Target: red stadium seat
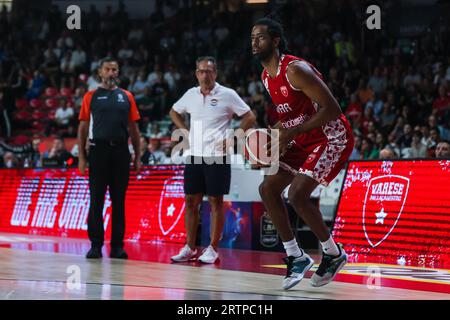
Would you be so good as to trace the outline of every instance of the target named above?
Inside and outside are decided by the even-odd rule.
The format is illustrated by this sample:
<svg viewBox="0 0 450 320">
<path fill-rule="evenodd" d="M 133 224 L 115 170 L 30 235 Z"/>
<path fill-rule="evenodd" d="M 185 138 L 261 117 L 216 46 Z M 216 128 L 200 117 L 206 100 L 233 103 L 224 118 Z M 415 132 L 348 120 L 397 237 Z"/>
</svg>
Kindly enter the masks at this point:
<svg viewBox="0 0 450 320">
<path fill-rule="evenodd" d="M 22 122 L 30 121 L 32 118 L 30 113 L 22 110 L 16 113 L 15 112 L 14 118 L 19 121 L 24 121 Z"/>
<path fill-rule="evenodd" d="M 50 109 L 53 109 L 58 107 L 59 105 L 59 100 L 54 98 L 49 98 L 45 100 L 45 106 Z"/>
<path fill-rule="evenodd" d="M 41 111 L 37 110 L 35 111 L 34 111 L 32 115 L 32 119 L 37 120 L 41 120 L 47 118 L 47 114 Z"/>
<path fill-rule="evenodd" d="M 32 128 L 36 130 L 37 131 L 41 131 L 45 129 L 45 125 L 41 122 L 36 120 L 37 121 L 33 121 L 32 126 Z"/>
<path fill-rule="evenodd" d="M 86 83 L 88 79 L 88 75 L 83 73 L 79 75 L 79 80 L 84 83 Z"/>
<path fill-rule="evenodd" d="M 19 110 L 23 110 L 27 108 L 28 106 L 28 101 L 25 99 L 17 99 L 15 103 L 16 108 Z"/>
<path fill-rule="evenodd" d="M 30 106 L 33 108 L 38 108 L 42 107 L 43 104 L 41 99 L 34 99 L 30 100 Z"/>
<path fill-rule="evenodd" d="M 60 91 L 60 95 L 63 97 L 71 97 L 72 93 L 72 90 L 70 88 L 62 87 Z"/>
<path fill-rule="evenodd" d="M 16 136 L 11 138 L 10 143 L 10 144 L 15 145 L 23 145 L 27 143 L 31 142 L 29 137 L 28 136 L 23 134 L 20 134 Z"/>
<path fill-rule="evenodd" d="M 51 120 L 55 120 L 55 118 L 56 110 L 51 110 L 48 114 L 48 119 Z"/>
<path fill-rule="evenodd" d="M 75 101 L 74 103 L 73 99 L 68 99 L 67 101 L 67 105 L 70 107 L 74 108 L 75 106 Z"/>
<path fill-rule="evenodd" d="M 58 89 L 53 87 L 49 87 L 45 89 L 44 96 L 49 97 L 55 97 L 58 93 Z"/>
</svg>

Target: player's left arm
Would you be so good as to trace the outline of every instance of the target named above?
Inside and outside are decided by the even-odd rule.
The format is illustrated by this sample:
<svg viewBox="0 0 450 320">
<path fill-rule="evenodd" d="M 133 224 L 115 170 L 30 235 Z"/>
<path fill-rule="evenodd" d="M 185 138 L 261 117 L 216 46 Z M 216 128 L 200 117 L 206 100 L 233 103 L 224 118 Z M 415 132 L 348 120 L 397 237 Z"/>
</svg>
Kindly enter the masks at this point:
<svg viewBox="0 0 450 320">
<path fill-rule="evenodd" d="M 342 112 L 338 103 L 329 89 L 326 85 L 314 72 L 306 63 L 296 62 L 288 66 L 287 71 L 287 76 L 289 81 L 294 88 L 301 90 L 313 101 L 319 105 L 318 111 L 308 120 L 298 126 L 291 129 L 290 135 L 295 136 L 323 126 L 329 122 L 335 120 L 340 116 Z"/>
</svg>

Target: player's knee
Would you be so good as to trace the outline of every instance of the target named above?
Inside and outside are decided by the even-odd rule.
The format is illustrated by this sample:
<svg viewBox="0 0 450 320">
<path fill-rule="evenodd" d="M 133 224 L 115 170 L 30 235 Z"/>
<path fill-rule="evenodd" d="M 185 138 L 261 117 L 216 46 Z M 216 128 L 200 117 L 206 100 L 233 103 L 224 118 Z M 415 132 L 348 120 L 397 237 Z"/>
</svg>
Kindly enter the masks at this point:
<svg viewBox="0 0 450 320">
<path fill-rule="evenodd" d="M 282 193 L 283 189 L 280 189 L 264 181 L 264 182 L 261 183 L 259 187 L 259 193 L 262 199 L 264 200 L 264 199 L 280 197 L 281 193 Z"/>
<path fill-rule="evenodd" d="M 288 195 L 288 199 L 291 204 L 297 208 L 301 208 L 307 205 L 309 195 L 300 187 L 299 186 L 291 185 L 289 189 Z"/>
<path fill-rule="evenodd" d="M 259 186 L 259 193 L 262 199 L 266 198 L 269 194 L 270 190 L 268 187 L 268 184 L 264 182 L 262 182 Z"/>
</svg>

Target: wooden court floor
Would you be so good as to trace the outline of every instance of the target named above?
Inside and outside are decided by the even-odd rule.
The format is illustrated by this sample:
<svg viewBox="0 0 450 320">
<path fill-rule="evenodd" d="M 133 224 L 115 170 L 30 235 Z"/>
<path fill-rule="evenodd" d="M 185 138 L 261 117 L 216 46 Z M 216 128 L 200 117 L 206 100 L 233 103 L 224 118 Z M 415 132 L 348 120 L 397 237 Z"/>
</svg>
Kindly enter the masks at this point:
<svg viewBox="0 0 450 320">
<path fill-rule="evenodd" d="M 90 247 L 86 240 L 2 234 L 0 236 L 0 299 L 40 299 L 44 300 L 75 299 L 202 300 L 260 300 L 297 299 L 306 300 L 329 299 L 345 300 L 416 299 L 450 299 L 449 293 L 389 287 L 374 288 L 362 283 L 352 283 L 341 281 L 335 281 L 325 287 L 313 288 L 306 277 L 300 284 L 288 291 L 281 290 L 281 283 L 284 272 L 277 259 L 283 255 L 262 253 L 268 260 L 251 258 L 254 252 L 244 252 L 237 250 L 221 251 L 222 259 L 218 266 L 200 265 L 196 263 L 172 264 L 166 258 L 179 248 L 155 244 L 140 245 L 133 251 L 133 244 L 126 244 L 131 259 L 125 261 L 107 258 L 107 248 L 104 249 L 104 258 L 100 260 L 88 260 L 84 258 L 85 251 Z M 249 272 L 249 261 L 238 264 L 231 262 L 233 256 L 240 260 L 251 260 L 261 267 Z M 220 264 L 227 265 L 224 260 L 228 260 L 229 268 L 222 268 Z M 138 251 L 140 259 L 134 259 Z M 347 273 L 352 271 L 350 266 Z"/>
</svg>

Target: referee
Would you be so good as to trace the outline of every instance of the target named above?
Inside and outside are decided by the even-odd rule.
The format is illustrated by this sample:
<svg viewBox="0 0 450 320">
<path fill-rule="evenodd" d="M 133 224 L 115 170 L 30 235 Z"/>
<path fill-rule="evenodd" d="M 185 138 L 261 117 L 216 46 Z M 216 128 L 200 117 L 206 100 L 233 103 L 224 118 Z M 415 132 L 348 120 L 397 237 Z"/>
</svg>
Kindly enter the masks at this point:
<svg viewBox="0 0 450 320">
<path fill-rule="evenodd" d="M 231 168 L 222 144 L 226 135 L 226 130 L 230 128 L 231 120 L 234 114 L 242 118 L 240 127 L 245 131 L 253 126 L 256 119 L 249 107 L 238 95 L 234 90 L 222 86 L 216 82 L 217 73 L 215 58 L 206 56 L 196 59 L 196 75 L 199 86 L 190 89 L 175 103 L 170 111 L 170 117 L 177 127 L 188 130 L 182 114 L 190 114 L 190 130 L 189 134 L 190 152 L 190 157 L 187 162 L 184 173 L 184 185 L 186 209 L 185 218 L 185 225 L 187 237 L 186 245 L 181 249 L 180 253 L 170 258 L 175 262 L 182 262 L 195 259 L 197 252 L 195 248 L 196 236 L 199 220 L 199 207 L 204 195 L 208 195 L 208 200 L 211 206 L 211 213 L 210 244 L 197 260 L 204 263 L 213 263 L 218 259 L 217 246 L 221 237 L 224 223 L 223 200 L 223 194 L 229 194 L 231 174 Z"/>
<path fill-rule="evenodd" d="M 91 244 L 91 248 L 87 254 L 87 259 L 101 258 L 104 239 L 103 210 L 105 194 L 108 186 L 112 204 L 112 213 L 111 258 L 128 259 L 127 255 L 123 248 L 123 242 L 125 230 L 125 197 L 129 179 L 130 162 L 131 158 L 128 147 L 128 138 L 130 134 L 135 154 L 134 161 L 135 170 L 139 171 L 140 165 L 140 140 L 137 122 L 140 118 L 132 93 L 117 87 L 119 67 L 116 59 L 106 57 L 100 61 L 98 72 L 101 83 L 97 89 L 90 91 L 84 96 L 79 117 L 80 122 L 78 130 L 79 156 L 79 169 L 83 176 L 89 163 L 90 208 L 88 218 L 88 233 Z M 86 154 L 86 146 L 87 138 L 89 138 L 89 152 Z"/>
</svg>

